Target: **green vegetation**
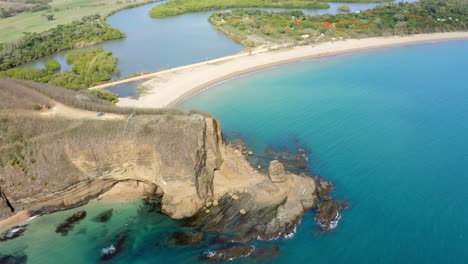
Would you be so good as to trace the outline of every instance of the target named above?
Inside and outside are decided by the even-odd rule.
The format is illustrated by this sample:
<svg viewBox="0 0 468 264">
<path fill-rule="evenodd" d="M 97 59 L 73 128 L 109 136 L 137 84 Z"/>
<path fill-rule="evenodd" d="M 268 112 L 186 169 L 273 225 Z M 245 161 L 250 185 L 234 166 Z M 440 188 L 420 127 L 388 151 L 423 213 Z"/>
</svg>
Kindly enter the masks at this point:
<svg viewBox="0 0 468 264">
<path fill-rule="evenodd" d="M 68 71 L 60 72 L 61 65 L 55 60 L 47 61 L 45 69 L 27 68 L 15 68 L 0 72 L 0 77 L 7 78 L 29 80 L 44 83 L 49 83 L 66 88 L 74 90 L 82 90 L 95 85 L 111 80 L 112 74 L 118 72 L 117 61 L 119 60 L 110 52 L 106 51 L 101 48 L 93 48 L 95 49 L 76 50 L 70 51 L 66 56 L 67 62 L 72 65 L 72 71 Z M 89 93 L 91 94 L 114 103 L 118 101 L 116 96 L 109 92 L 99 91 L 94 91 Z"/>
<path fill-rule="evenodd" d="M 72 65 L 73 71 L 65 71 L 56 75 L 49 81 L 55 85 L 75 90 L 81 90 L 111 80 L 113 74 L 118 72 L 119 70 L 117 66 L 118 58 L 112 55 L 112 53 L 100 48 L 92 48 L 94 49 L 77 50 L 73 50 L 66 54 L 67 63 Z"/>
<path fill-rule="evenodd" d="M 341 13 L 350 13 L 351 11 L 350 7 L 345 5 L 338 7 L 338 11 Z"/>
<path fill-rule="evenodd" d="M 215 13 L 209 19 L 218 29 L 245 46 L 250 47 L 268 44 L 286 44 L 299 45 L 345 38 L 359 38 L 377 36 L 399 35 L 436 32 L 461 31 L 468 29 L 468 3 L 464 0 L 421 0 L 420 2 L 412 3 L 386 4 L 364 12 L 332 15 L 310 16 L 305 15 L 300 11 L 294 11 L 275 13 L 257 10 L 236 10 L 229 12 Z"/>
<path fill-rule="evenodd" d="M 159 0 L 53 0 L 47 4 L 51 7 L 49 9 L 36 12 L 24 12 L 15 16 L 6 18 L 0 19 L 0 43 L 4 43 L 16 41 L 22 38 L 24 33 L 41 33 L 51 29 L 60 25 L 65 25 L 82 19 L 82 17 L 99 14 L 103 19 L 119 10 L 133 7 Z M 49 14 L 55 18 L 51 21 L 46 20 Z M 46 1 L 44 0 L 24 0 L 27 2 Z M 16 0 L 14 2 L 23 2 L 23 0 Z M 0 8 L 2 3 L 6 1 L 0 1 Z M 13 4 L 9 2 L 7 4 Z"/>
<path fill-rule="evenodd" d="M 63 50 L 91 45 L 107 40 L 118 39 L 124 36 L 119 30 L 111 27 L 109 25 L 98 20 L 93 20 L 89 17 L 85 17 L 80 21 L 74 22 L 68 25 L 62 25 L 42 33 L 29 33 L 24 36 L 22 40 L 14 43 L 6 43 L 0 44 L 0 70 L 4 70 L 12 68 L 50 54 Z"/>
<path fill-rule="evenodd" d="M 58 61 L 54 60 L 49 60 L 51 61 L 47 61 L 45 65 L 45 68 L 49 74 L 55 73 L 60 71 L 61 67 L 60 63 Z"/>
<path fill-rule="evenodd" d="M 104 90 L 89 90 L 88 93 L 92 96 L 94 96 L 103 100 L 109 101 L 113 103 L 117 103 L 119 101 L 117 96 L 114 94 L 108 91 Z"/>
<path fill-rule="evenodd" d="M 394 1 L 395 0 L 321 0 L 319 1 L 328 2 L 345 3 L 386 3 Z"/>
<path fill-rule="evenodd" d="M 155 18 L 163 18 L 187 13 L 204 11 L 215 10 L 219 10 L 233 8 L 252 8 L 256 7 L 275 8 L 294 8 L 317 9 L 321 9 L 330 7 L 327 3 L 319 2 L 312 0 L 251 0 L 247 1 L 243 0 L 173 0 L 162 5 L 155 7 L 150 11 L 150 15 Z"/>
<path fill-rule="evenodd" d="M 38 111 L 42 110 L 43 107 L 39 104 L 37 102 L 35 105 L 34 103 L 33 110 Z"/>
<path fill-rule="evenodd" d="M 174 118 L 174 113 L 172 111 L 168 111 L 164 113 L 164 114 L 166 121 L 172 121 Z"/>
</svg>

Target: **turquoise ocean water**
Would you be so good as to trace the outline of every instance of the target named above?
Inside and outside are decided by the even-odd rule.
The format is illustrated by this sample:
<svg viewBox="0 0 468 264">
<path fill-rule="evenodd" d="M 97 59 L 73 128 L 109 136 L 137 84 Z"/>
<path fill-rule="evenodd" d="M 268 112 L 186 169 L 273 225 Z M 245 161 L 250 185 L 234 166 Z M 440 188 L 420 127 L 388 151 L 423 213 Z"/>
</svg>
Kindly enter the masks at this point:
<svg viewBox="0 0 468 264">
<path fill-rule="evenodd" d="M 224 133 L 230 138 L 239 133 L 255 154 L 261 154 L 269 145 L 279 149 L 292 149 L 298 140 L 311 150 L 309 165 L 313 171 L 331 180 L 337 186 L 333 197 L 349 201 L 351 207 L 344 212 L 337 228 L 329 232 L 319 232 L 314 223 L 314 211 L 307 212 L 294 238 L 253 243 L 258 247 L 266 245 L 279 245 L 281 250 L 274 260 L 263 262 L 253 258 L 239 260 L 235 263 L 468 263 L 468 61 L 468 41 L 454 41 L 386 49 L 338 56 L 291 64 L 255 73 L 223 83 L 190 99 L 181 106 L 209 111 L 221 120 Z M 202 245 L 191 247 L 174 246 L 168 243 L 171 232 L 183 230 L 181 224 L 150 210 L 139 203 L 113 204 L 93 203 L 84 207 L 89 216 L 64 238 L 54 232 L 56 225 L 79 209 L 45 216 L 32 220 L 24 236 L 8 242 L 0 243 L 0 254 L 27 254 L 29 263 L 98 263 L 101 249 L 115 242 L 116 235 L 126 230 L 131 231 L 123 253 L 108 263 L 198 263 L 200 254 L 214 247 L 211 243 L 211 233 Z M 108 208 L 115 208 L 113 217 L 109 223 L 95 223 L 91 219 Z"/>
<path fill-rule="evenodd" d="M 269 145 L 292 148 L 294 140 L 299 139 L 311 149 L 310 164 L 313 171 L 331 180 L 336 186 L 335 197 L 349 200 L 351 208 L 344 212 L 338 227 L 330 233 L 320 234 L 313 230 L 313 213 L 307 214 L 294 239 L 278 242 L 283 245 L 278 263 L 468 263 L 468 40 L 396 48 L 345 55 L 292 64 L 259 72 L 221 84 L 191 99 L 183 106 L 209 111 L 221 120 L 224 132 L 229 136 L 239 132 L 256 153 L 261 153 Z"/>
</svg>

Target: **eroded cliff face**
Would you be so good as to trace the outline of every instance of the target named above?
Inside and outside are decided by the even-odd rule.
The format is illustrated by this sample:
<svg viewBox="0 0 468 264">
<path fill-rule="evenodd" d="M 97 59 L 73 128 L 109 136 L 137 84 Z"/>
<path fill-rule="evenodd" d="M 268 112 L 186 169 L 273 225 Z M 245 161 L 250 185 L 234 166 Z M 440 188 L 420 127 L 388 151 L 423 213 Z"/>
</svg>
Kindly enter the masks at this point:
<svg viewBox="0 0 468 264">
<path fill-rule="evenodd" d="M 215 119 L 198 115 L 184 116 L 142 116 L 126 120 L 106 121 L 50 120 L 3 116 L 0 128 L 6 132 L 15 130 L 17 140 L 4 142 L 2 146 L 0 173 L 1 177 L 0 218 L 4 218 L 12 214 L 12 210 L 28 210 L 34 212 L 58 210 L 83 204 L 105 193 L 121 182 L 142 186 L 148 194 L 157 193 L 162 195 L 162 212 L 175 219 L 190 219 L 191 224 L 201 229 L 234 232 L 247 236 L 270 237 L 291 232 L 291 228 L 300 218 L 306 209 L 312 208 L 317 200 L 315 179 L 285 172 L 283 166 L 276 161 L 271 165 L 270 176 L 261 174 L 252 168 L 240 152 L 222 142 L 220 123 Z M 9 205 L 4 198 L 8 197 Z"/>
</svg>

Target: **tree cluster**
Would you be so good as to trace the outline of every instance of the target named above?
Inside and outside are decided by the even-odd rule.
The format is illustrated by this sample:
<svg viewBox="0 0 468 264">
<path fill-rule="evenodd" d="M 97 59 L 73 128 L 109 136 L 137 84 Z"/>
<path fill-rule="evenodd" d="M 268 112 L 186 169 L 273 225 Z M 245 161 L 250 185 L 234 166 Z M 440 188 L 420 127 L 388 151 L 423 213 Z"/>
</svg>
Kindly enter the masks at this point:
<svg viewBox="0 0 468 264">
<path fill-rule="evenodd" d="M 24 37 L 18 41 L 11 43 L 0 43 L 0 70 L 6 70 L 51 54 L 59 51 L 93 45 L 108 40 L 123 38 L 124 34 L 117 29 L 113 28 L 103 21 L 95 19 L 99 16 L 85 17 L 80 21 L 76 21 L 66 25 L 60 25 L 42 33 L 25 33 Z"/>
</svg>

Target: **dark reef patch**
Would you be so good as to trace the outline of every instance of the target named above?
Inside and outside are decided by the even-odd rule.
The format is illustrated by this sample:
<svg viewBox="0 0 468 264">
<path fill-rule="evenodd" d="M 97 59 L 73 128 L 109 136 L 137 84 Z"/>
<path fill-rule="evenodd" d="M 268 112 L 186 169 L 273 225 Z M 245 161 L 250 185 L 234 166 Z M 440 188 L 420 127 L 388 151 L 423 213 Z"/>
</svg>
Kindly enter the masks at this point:
<svg viewBox="0 0 468 264">
<path fill-rule="evenodd" d="M 124 230 L 117 235 L 112 240 L 109 247 L 103 248 L 101 251 L 101 255 L 100 260 L 103 261 L 107 261 L 111 260 L 122 253 L 125 249 L 130 233 L 130 231 L 128 230 Z"/>
<path fill-rule="evenodd" d="M 255 247 L 251 246 L 229 246 L 224 248 L 223 248 L 206 252 L 202 255 L 201 259 L 204 260 L 220 262 L 225 261 L 229 261 L 240 258 L 244 257 L 248 257 L 255 249 Z"/>
<path fill-rule="evenodd" d="M 188 245 L 191 246 L 200 244 L 203 240 L 204 236 L 202 232 L 176 232 L 171 236 L 174 238 L 175 242 L 176 245 L 180 245 L 184 246 Z"/>
<path fill-rule="evenodd" d="M 27 263 L 28 257 L 25 255 L 16 256 L 8 255 L 0 255 L 0 264 L 23 264 Z"/>
<path fill-rule="evenodd" d="M 110 221 L 113 215 L 113 209 L 109 209 L 109 210 L 104 211 L 98 215 L 92 220 L 95 222 L 104 223 Z"/>
<path fill-rule="evenodd" d="M 79 211 L 68 218 L 62 223 L 58 225 L 56 229 L 56 233 L 60 233 L 62 236 L 66 236 L 72 229 L 73 231 L 74 226 L 77 224 L 86 217 L 86 211 Z"/>
</svg>

